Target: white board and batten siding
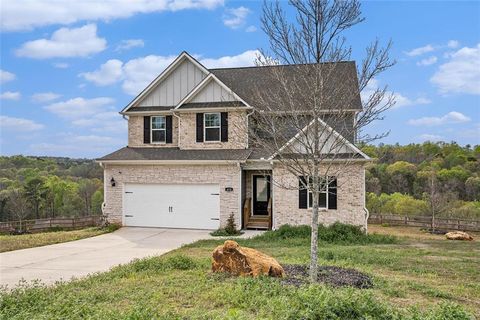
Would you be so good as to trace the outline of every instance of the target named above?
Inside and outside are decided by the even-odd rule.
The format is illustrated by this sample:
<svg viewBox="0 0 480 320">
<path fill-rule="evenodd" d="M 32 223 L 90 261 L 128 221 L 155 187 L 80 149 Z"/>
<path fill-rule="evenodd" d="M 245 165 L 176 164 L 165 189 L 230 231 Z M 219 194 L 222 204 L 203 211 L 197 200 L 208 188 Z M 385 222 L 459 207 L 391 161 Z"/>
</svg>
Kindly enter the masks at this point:
<svg viewBox="0 0 480 320">
<path fill-rule="evenodd" d="M 148 227 L 180 228 L 195 229 L 218 229 L 220 225 L 220 186 L 217 184 L 132 184 L 128 183 L 124 185 L 123 202 L 123 223 L 125 226 Z"/>
<path fill-rule="evenodd" d="M 193 96 L 189 102 L 196 103 L 212 102 L 235 101 L 237 100 L 232 93 L 227 90 L 222 86 L 215 81 L 216 80 L 211 79 L 203 88 Z"/>
<path fill-rule="evenodd" d="M 185 59 L 175 68 L 159 83 L 157 87 L 152 90 L 139 104 L 140 107 L 145 106 L 175 106 L 197 85 L 208 75 L 206 73 L 188 59 Z"/>
</svg>

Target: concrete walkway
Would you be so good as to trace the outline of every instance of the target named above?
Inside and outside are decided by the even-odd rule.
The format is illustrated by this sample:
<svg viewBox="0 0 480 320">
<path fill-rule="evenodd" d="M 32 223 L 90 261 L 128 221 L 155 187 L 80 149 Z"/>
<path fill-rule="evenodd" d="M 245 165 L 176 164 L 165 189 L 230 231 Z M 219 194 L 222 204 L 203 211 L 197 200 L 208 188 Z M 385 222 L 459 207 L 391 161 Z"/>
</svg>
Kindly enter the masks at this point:
<svg viewBox="0 0 480 320">
<path fill-rule="evenodd" d="M 22 279 L 29 281 L 38 279 L 47 284 L 51 284 L 59 280 L 69 280 L 73 277 L 79 278 L 95 272 L 108 271 L 111 267 L 121 264 L 127 263 L 136 258 L 143 258 L 149 256 L 160 255 L 186 244 L 202 239 L 220 239 L 210 236 L 208 230 L 167 229 L 155 228 L 144 228 L 124 227 L 112 233 L 75 241 L 39 247 L 0 253 L 0 285 L 4 286 L 13 287 Z M 262 231 L 247 230 L 240 238 L 247 238 L 262 233 Z"/>
<path fill-rule="evenodd" d="M 121 228 L 115 232 L 85 239 L 58 244 L 0 253 L 0 284 L 11 287 L 17 284 L 22 278 L 28 281 L 39 279 L 44 283 L 51 284 L 58 280 L 69 280 L 73 277 L 79 278 L 93 272 L 106 271 L 115 265 L 127 263 L 133 259 L 156 255 L 160 255 L 177 248 L 184 244 L 190 243 L 200 239 L 210 238 L 209 231 L 201 230 L 167 229 L 151 228 Z"/>
</svg>

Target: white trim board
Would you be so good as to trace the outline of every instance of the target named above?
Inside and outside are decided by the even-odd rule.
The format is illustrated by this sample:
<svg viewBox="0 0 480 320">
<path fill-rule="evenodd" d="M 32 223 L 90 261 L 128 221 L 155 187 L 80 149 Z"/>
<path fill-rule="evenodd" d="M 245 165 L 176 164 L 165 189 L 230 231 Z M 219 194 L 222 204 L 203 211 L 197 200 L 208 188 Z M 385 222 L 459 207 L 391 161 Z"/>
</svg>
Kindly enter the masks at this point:
<svg viewBox="0 0 480 320">
<path fill-rule="evenodd" d="M 207 69 L 185 51 L 184 51 L 159 75 L 142 91 L 119 113 L 122 114 L 128 111 L 132 107 L 136 105 L 149 93 L 165 78 L 184 60 L 187 59 L 191 62 L 207 75 L 210 71 Z"/>
</svg>

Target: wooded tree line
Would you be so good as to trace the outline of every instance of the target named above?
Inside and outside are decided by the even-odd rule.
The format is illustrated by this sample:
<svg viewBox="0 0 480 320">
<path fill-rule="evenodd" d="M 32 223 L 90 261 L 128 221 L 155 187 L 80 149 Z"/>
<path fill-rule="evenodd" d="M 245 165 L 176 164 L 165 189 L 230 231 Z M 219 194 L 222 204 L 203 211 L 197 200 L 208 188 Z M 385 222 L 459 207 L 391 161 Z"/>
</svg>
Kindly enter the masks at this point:
<svg viewBox="0 0 480 320">
<path fill-rule="evenodd" d="M 83 216 L 95 214 L 101 214 L 101 205 L 103 201 L 103 172 L 101 167 L 92 160 L 46 157 L 35 157 L 14 156 L 10 157 L 0 157 L 0 221 L 6 221 L 58 217 L 68 217 Z"/>
<path fill-rule="evenodd" d="M 426 142 L 422 144 L 396 145 L 363 146 L 363 150 L 370 156 L 379 160 L 367 168 L 366 175 L 367 206 L 371 213 L 411 215 L 435 215 L 449 217 L 459 217 L 476 219 L 480 218 L 480 146 L 461 146 L 455 143 L 433 142 Z"/>
</svg>

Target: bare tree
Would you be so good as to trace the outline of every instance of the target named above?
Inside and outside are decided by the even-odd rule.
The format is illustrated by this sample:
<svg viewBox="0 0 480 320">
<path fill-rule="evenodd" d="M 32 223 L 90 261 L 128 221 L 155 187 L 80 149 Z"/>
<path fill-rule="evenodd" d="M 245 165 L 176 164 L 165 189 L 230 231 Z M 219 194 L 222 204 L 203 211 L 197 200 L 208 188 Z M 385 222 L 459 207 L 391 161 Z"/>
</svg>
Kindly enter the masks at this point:
<svg viewBox="0 0 480 320">
<path fill-rule="evenodd" d="M 311 230 L 311 250 L 310 275 L 312 282 L 317 279 L 318 226 L 319 220 L 319 199 L 329 192 L 328 186 L 332 181 L 331 177 L 348 176 L 353 164 L 361 160 L 358 152 L 352 152 L 352 142 L 359 141 L 367 142 L 384 137 L 385 133 L 372 136 L 365 134 L 362 129 L 373 121 L 382 119 L 382 113 L 394 104 L 393 95 L 387 95 L 387 88 L 371 88 L 376 76 L 394 64 L 389 57 L 390 42 L 382 48 L 377 40 L 366 48 L 365 57 L 357 70 L 354 64 L 343 62 L 351 59 L 352 50 L 346 43 L 343 33 L 353 26 L 363 21 L 359 1 L 291 0 L 290 4 L 296 13 L 296 18 L 291 22 L 278 2 L 265 2 L 263 8 L 262 27 L 270 42 L 270 50 L 264 50 L 256 63 L 265 69 L 266 78 L 251 81 L 260 81 L 255 93 L 256 108 L 248 128 L 251 145 L 265 151 L 276 166 L 301 179 L 295 183 L 274 176 L 272 183 L 287 189 L 307 190 L 312 208 Z M 362 104 L 360 97 L 362 90 L 364 99 Z"/>
<path fill-rule="evenodd" d="M 22 227 L 22 221 L 28 217 L 29 213 L 29 205 L 27 200 L 25 194 L 24 190 L 20 188 L 14 188 L 9 190 L 8 191 L 8 205 L 10 208 L 11 213 L 14 218 L 20 222 L 19 231 L 23 232 L 24 225 Z"/>
<path fill-rule="evenodd" d="M 436 229 L 436 224 L 435 220 L 438 215 L 443 213 L 450 208 L 452 203 L 456 198 L 453 193 L 446 193 L 442 192 L 440 184 L 438 180 L 436 170 L 432 170 L 428 172 L 426 190 L 424 197 L 428 204 L 429 209 L 431 218 L 431 233 L 435 233 Z"/>
</svg>

